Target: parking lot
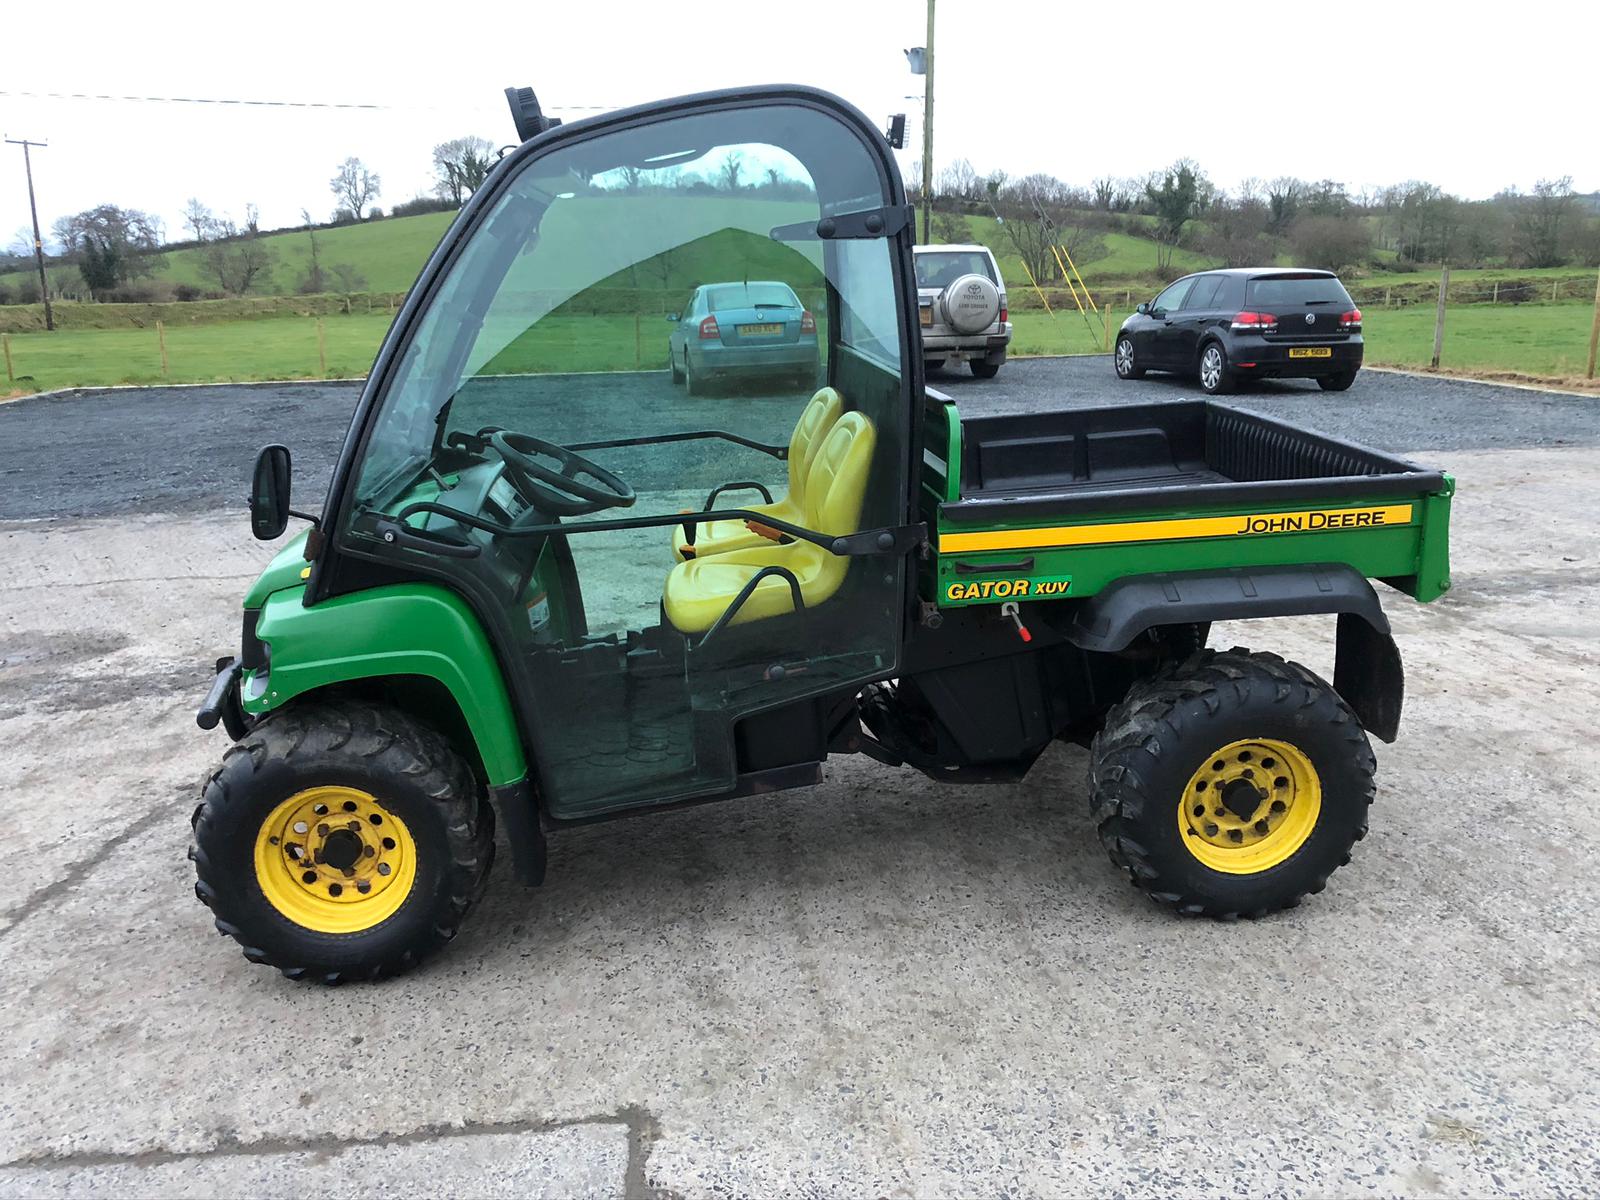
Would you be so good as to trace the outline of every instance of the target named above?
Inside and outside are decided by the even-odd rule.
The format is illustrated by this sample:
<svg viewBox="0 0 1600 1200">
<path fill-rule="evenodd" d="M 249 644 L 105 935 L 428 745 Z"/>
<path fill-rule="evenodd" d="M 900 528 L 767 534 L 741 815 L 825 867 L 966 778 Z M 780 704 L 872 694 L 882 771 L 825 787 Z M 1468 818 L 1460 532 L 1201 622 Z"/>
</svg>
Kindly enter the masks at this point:
<svg viewBox="0 0 1600 1200">
<path fill-rule="evenodd" d="M 1409 677 L 1401 739 L 1378 749 L 1380 786 L 1369 835 L 1326 891 L 1293 912 L 1238 925 L 1180 920 L 1146 902 L 1107 864 L 1087 814 L 1084 751 L 1058 745 L 1021 784 L 946 789 L 915 772 L 834 758 L 819 788 L 556 832 L 546 886 L 519 890 L 503 850 L 489 894 L 448 951 L 399 981 L 331 990 L 297 985 L 245 962 L 192 897 L 188 817 L 225 737 L 193 726 L 211 661 L 237 642 L 239 597 L 268 556 L 249 536 L 242 503 L 250 458 L 268 440 L 294 447 L 298 506 L 317 507 L 357 392 L 348 385 L 150 389 L 19 400 L 0 415 L 0 1004 L 0 1195 L 416 1194 L 547 1195 L 1579 1194 L 1593 1191 L 1600 1140 L 1593 1048 L 1600 1043 L 1600 783 L 1600 591 L 1593 515 L 1600 510 L 1600 399 L 1369 371 L 1340 396 L 1302 384 L 1267 385 L 1234 401 L 1442 467 L 1458 475 L 1451 593 L 1427 608 L 1384 592 Z M 1014 361 L 990 381 L 931 379 L 972 413 L 1199 395 L 1187 382 L 1119 383 L 1100 358 Z M 1211 643 L 1276 650 L 1331 675 L 1332 620 L 1309 618 L 1218 627 Z"/>
</svg>

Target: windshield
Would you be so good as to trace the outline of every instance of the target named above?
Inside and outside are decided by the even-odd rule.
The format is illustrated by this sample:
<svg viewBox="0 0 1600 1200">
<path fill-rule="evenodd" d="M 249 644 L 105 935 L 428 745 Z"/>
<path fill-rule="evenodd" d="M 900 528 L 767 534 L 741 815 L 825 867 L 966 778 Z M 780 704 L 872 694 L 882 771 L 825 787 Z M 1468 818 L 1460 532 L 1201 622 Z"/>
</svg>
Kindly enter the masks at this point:
<svg viewBox="0 0 1600 1200">
<path fill-rule="evenodd" d="M 918 252 L 915 257 L 916 277 L 919 288 L 944 288 L 963 276 L 969 274 L 977 274 L 999 283 L 988 255 L 980 251 L 941 251 L 937 252 Z"/>
<path fill-rule="evenodd" d="M 502 192 L 444 280 L 406 349 L 365 450 L 355 489 L 357 504 L 383 505 L 422 470 L 449 436 L 501 425 L 563 443 L 589 440 L 573 392 L 593 389 L 600 374 L 614 380 L 616 403 L 639 419 L 650 413 L 672 414 L 669 370 L 740 371 L 791 387 L 814 385 L 838 341 L 899 371 L 901 350 L 888 242 L 883 239 L 820 241 L 812 233 L 820 216 L 875 208 L 883 203 L 882 182 L 874 160 L 836 121 L 798 105 L 770 104 L 743 110 L 698 114 L 603 136 L 535 158 Z M 689 313 L 698 297 L 697 322 L 719 307 L 795 309 L 780 324 L 727 324 L 713 345 L 709 328 L 683 333 L 663 323 Z M 780 421 L 751 435 L 783 441 Z"/>
<path fill-rule="evenodd" d="M 1353 307 L 1353 303 L 1343 285 L 1336 277 L 1323 275 L 1254 278 L 1250 280 L 1245 303 L 1248 308 L 1264 307 L 1331 306 Z"/>
<path fill-rule="evenodd" d="M 793 290 L 783 283 L 762 282 L 716 286 L 709 290 L 709 305 L 712 310 L 751 307 L 802 307 Z"/>
</svg>

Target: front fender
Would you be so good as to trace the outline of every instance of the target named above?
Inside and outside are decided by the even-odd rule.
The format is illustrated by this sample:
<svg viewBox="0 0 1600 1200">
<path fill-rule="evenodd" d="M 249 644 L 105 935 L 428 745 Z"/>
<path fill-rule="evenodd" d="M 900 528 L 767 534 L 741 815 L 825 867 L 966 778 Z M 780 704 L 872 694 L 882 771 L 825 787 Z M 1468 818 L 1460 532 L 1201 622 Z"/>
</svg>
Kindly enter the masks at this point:
<svg viewBox="0 0 1600 1200">
<path fill-rule="evenodd" d="M 262 715 L 307 692 L 338 684 L 391 676 L 423 676 L 439 681 L 455 699 L 474 740 L 490 786 L 511 785 L 526 776 L 527 764 L 512 705 L 494 650 L 477 619 L 462 600 L 444 587 L 423 583 L 406 583 L 370 589 L 304 607 L 304 587 L 285 588 L 265 598 L 256 634 L 268 647 L 266 668 L 248 673 L 241 686 L 244 711 Z"/>
</svg>

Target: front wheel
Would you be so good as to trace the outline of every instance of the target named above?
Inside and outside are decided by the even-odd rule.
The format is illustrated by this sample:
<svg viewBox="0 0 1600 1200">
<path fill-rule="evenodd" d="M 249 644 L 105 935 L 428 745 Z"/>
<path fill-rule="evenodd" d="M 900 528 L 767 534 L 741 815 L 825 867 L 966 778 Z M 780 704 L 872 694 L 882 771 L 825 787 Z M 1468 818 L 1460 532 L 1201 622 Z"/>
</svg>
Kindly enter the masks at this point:
<svg viewBox="0 0 1600 1200">
<path fill-rule="evenodd" d="M 1321 892 L 1331 872 L 1348 862 L 1354 843 L 1364 837 L 1375 784 L 1375 759 L 1358 719 L 1330 685 L 1305 668 L 1272 655 L 1236 649 L 1225 652 L 1202 651 L 1134 685 L 1109 715 L 1091 750 L 1091 810 L 1112 861 L 1152 898 L 1185 914 L 1222 918 L 1253 917 L 1296 906 L 1306 894 Z"/>
<path fill-rule="evenodd" d="M 397 710 L 351 702 L 290 708 L 265 720 L 226 752 L 221 766 L 208 780 L 193 820 L 196 895 L 210 908 L 217 930 L 237 940 L 249 961 L 276 967 L 291 978 L 331 983 L 401 974 L 449 942 L 481 894 L 493 859 L 493 816 L 466 764 L 441 735 Z"/>
<path fill-rule="evenodd" d="M 1202 389 L 1210 395 L 1226 394 L 1234 390 L 1235 383 L 1233 373 L 1226 352 L 1219 343 L 1213 342 L 1206 345 L 1201 354 L 1199 365 L 1199 379 Z"/>
<path fill-rule="evenodd" d="M 996 376 L 1000 368 L 1001 364 L 979 359 L 973 359 L 968 361 L 970 370 L 975 377 L 983 379 L 991 379 Z"/>
<path fill-rule="evenodd" d="M 1146 370 L 1136 363 L 1134 345 L 1130 337 L 1119 338 L 1114 355 L 1114 365 L 1116 373 L 1120 379 L 1129 380 L 1143 379 Z"/>
<path fill-rule="evenodd" d="M 1325 391 L 1337 391 L 1341 392 L 1349 389 L 1354 383 L 1357 372 L 1351 371 L 1329 376 L 1318 377 L 1317 381 L 1321 389 Z"/>
</svg>

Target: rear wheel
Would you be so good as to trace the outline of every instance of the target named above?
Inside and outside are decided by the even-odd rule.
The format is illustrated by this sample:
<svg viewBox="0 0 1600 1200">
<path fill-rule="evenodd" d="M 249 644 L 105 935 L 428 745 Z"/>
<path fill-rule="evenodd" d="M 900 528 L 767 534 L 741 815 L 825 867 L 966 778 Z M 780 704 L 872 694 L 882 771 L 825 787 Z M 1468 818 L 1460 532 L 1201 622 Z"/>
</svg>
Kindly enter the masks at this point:
<svg viewBox="0 0 1600 1200">
<path fill-rule="evenodd" d="M 702 379 L 693 372 L 692 359 L 685 349 L 683 371 L 686 394 L 690 396 L 703 396 L 707 394 L 706 386 Z"/>
<path fill-rule="evenodd" d="M 225 754 L 222 765 L 208 780 L 193 822 L 197 896 L 211 908 L 217 930 L 237 940 L 251 962 L 274 966 L 291 978 L 330 983 L 402 974 L 451 940 L 484 888 L 493 855 L 493 817 L 467 766 L 439 734 L 394 709 L 353 703 L 291 708 L 264 721 Z"/>
<path fill-rule="evenodd" d="M 1234 375 L 1226 353 L 1220 343 L 1212 342 L 1206 345 L 1201 352 L 1199 364 L 1199 378 L 1202 389 L 1208 394 L 1226 394 L 1234 390 L 1235 384 Z"/>
<path fill-rule="evenodd" d="M 1354 384 L 1357 372 L 1351 371 L 1329 376 L 1318 377 L 1317 381 L 1321 389 L 1325 391 L 1346 391 Z"/>
<path fill-rule="evenodd" d="M 1117 343 L 1114 356 L 1114 364 L 1117 376 L 1125 380 L 1136 380 L 1145 377 L 1145 369 L 1136 363 L 1134 344 L 1130 337 L 1123 336 Z"/>
<path fill-rule="evenodd" d="M 1000 368 L 1001 364 L 981 359 L 971 359 L 969 363 L 970 370 L 975 377 L 986 379 L 995 378 Z"/>
<path fill-rule="evenodd" d="M 1109 715 L 1091 750 L 1092 812 L 1112 861 L 1153 898 L 1183 913 L 1221 918 L 1254 917 L 1297 905 L 1306 894 L 1321 892 L 1331 872 L 1349 861 L 1352 845 L 1364 836 L 1374 790 L 1375 760 L 1360 722 L 1329 685 L 1311 672 L 1274 655 L 1237 650 L 1203 651 L 1137 684 Z"/>
<path fill-rule="evenodd" d="M 684 382 L 685 377 L 685 373 L 679 369 L 675 356 L 669 348 L 669 364 L 671 372 L 671 380 L 673 384 L 680 384 Z"/>
</svg>

